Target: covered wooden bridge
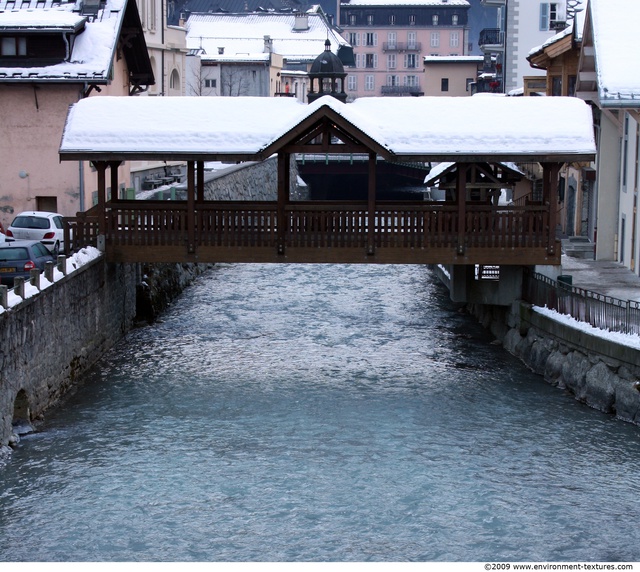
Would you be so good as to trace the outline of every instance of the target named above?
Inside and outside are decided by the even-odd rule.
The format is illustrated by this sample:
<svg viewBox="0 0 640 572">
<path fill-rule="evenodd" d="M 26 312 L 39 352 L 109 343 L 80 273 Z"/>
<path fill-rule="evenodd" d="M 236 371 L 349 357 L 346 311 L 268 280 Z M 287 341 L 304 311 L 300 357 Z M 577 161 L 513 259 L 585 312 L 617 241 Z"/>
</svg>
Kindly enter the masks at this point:
<svg viewBox="0 0 640 572">
<path fill-rule="evenodd" d="M 245 262 L 424 263 L 506 265 L 560 264 L 560 251 L 555 238 L 558 172 L 563 163 L 593 160 L 595 153 L 590 108 L 575 98 L 363 98 L 347 105 L 327 96 L 305 107 L 291 98 L 126 98 L 94 97 L 80 101 L 70 109 L 60 149 L 61 160 L 90 160 L 97 171 L 98 204 L 70 220 L 75 245 L 95 243 L 103 244 L 108 260 L 116 262 Z M 364 154 L 369 157 L 367 201 L 291 201 L 290 158 L 297 153 Z M 379 201 L 376 196 L 376 158 L 394 162 L 455 162 L 455 184 L 445 201 Z M 244 162 L 262 160 L 278 155 L 278 199 L 270 202 L 204 200 L 204 161 Z M 187 201 L 120 200 L 114 193 L 108 198 L 106 188 L 119 189 L 118 166 L 128 160 L 184 161 L 188 166 Z M 504 161 L 540 162 L 544 169 L 544 186 L 541 200 L 505 206 L 478 199 L 477 189 L 500 189 L 506 182 L 490 166 Z"/>
</svg>

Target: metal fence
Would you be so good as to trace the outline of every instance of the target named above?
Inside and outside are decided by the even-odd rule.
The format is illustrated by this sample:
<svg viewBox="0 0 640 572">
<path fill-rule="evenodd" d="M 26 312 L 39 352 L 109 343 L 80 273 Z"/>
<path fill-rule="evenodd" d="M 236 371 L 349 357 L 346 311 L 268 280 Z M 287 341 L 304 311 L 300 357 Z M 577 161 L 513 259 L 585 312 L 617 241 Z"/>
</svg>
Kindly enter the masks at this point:
<svg viewBox="0 0 640 572">
<path fill-rule="evenodd" d="M 570 315 L 577 320 L 587 323 L 599 329 L 640 335 L 640 302 L 632 300 L 622 300 L 573 286 L 567 282 L 563 282 L 562 277 L 557 281 L 537 273 L 526 271 L 524 275 L 523 286 L 523 298 L 528 302 L 534 305 L 555 310 L 562 314 Z"/>
</svg>

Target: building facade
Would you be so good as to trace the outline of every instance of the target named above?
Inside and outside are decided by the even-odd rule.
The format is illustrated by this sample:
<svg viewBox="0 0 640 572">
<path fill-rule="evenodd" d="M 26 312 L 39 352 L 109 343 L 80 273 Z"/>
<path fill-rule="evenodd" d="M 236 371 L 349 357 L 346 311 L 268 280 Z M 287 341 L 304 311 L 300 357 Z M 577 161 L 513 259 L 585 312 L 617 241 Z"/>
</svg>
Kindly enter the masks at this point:
<svg viewBox="0 0 640 572">
<path fill-rule="evenodd" d="M 426 89 L 423 63 L 424 56 L 460 56 L 468 54 L 469 32 L 467 24 L 469 4 L 466 0 L 351 0 L 340 3 L 339 22 L 344 37 L 354 49 L 354 66 L 348 69 L 347 92 L 350 101 L 359 97 L 402 95 L 423 95 Z"/>
<path fill-rule="evenodd" d="M 531 49 L 542 44 L 558 32 L 566 27 L 568 3 L 570 13 L 576 0 L 560 0 L 553 2 L 534 0 L 481 0 L 483 5 L 497 8 L 497 16 L 496 27 L 482 30 L 479 39 L 480 48 L 487 57 L 487 61 L 494 61 L 493 76 L 478 91 L 493 91 L 508 93 L 523 87 L 525 76 L 543 76 L 544 72 L 530 68 L 527 57 Z"/>
<path fill-rule="evenodd" d="M 56 2 L 48 0 L 41 6 L 18 10 L 10 0 L 0 0 L 0 123 L 2 130 L 0 141 L 0 169 L 3 174 L 0 183 L 0 221 L 6 228 L 16 213 L 27 210 L 42 210 L 59 212 L 68 217 L 91 207 L 96 190 L 96 177 L 89 162 L 59 163 L 58 150 L 69 106 L 81 99 L 89 97 L 136 95 L 155 83 L 136 5 L 132 0 L 114 2 L 110 0 L 76 6 L 76 2 Z M 128 165 L 124 164 L 119 168 L 119 181 L 129 181 Z"/>
</svg>

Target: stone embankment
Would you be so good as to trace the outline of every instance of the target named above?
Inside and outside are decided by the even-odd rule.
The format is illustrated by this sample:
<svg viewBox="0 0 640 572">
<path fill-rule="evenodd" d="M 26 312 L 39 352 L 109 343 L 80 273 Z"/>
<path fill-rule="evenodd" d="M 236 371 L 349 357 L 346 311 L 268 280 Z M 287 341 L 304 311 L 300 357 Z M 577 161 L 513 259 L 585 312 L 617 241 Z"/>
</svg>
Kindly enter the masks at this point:
<svg viewBox="0 0 640 572">
<path fill-rule="evenodd" d="M 530 305 L 523 302 L 515 302 L 511 307 L 476 305 L 469 305 L 468 309 L 485 327 L 491 331 L 507 350 L 551 384 L 569 392 L 579 401 L 602 412 L 613 414 L 619 419 L 640 425 L 640 351 L 572 327 L 534 311 Z"/>
<path fill-rule="evenodd" d="M 196 277 L 207 269 L 208 265 L 166 265 L 108 264 L 100 256 L 41 291 L 0 314 L 0 457 L 7 453 L 7 445 L 18 440 L 19 432 L 27 432 L 42 419 L 44 412 L 54 406 L 77 385 L 82 375 L 139 321 L 152 321 Z"/>
</svg>

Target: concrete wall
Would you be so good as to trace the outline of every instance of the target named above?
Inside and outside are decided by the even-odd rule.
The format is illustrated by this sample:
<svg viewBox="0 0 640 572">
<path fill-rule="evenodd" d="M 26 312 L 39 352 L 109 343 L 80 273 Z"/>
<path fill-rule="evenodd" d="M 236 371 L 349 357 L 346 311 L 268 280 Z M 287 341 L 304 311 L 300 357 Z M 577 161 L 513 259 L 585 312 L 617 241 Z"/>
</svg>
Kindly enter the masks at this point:
<svg viewBox="0 0 640 572">
<path fill-rule="evenodd" d="M 553 385 L 570 392 L 578 401 L 603 412 L 613 414 L 619 419 L 640 425 L 640 355 L 639 351 L 567 326 L 532 310 L 530 305 L 522 302 L 516 302 L 510 307 L 474 305 L 469 306 L 470 312 L 503 343 L 504 347 L 531 369 Z"/>
</svg>

